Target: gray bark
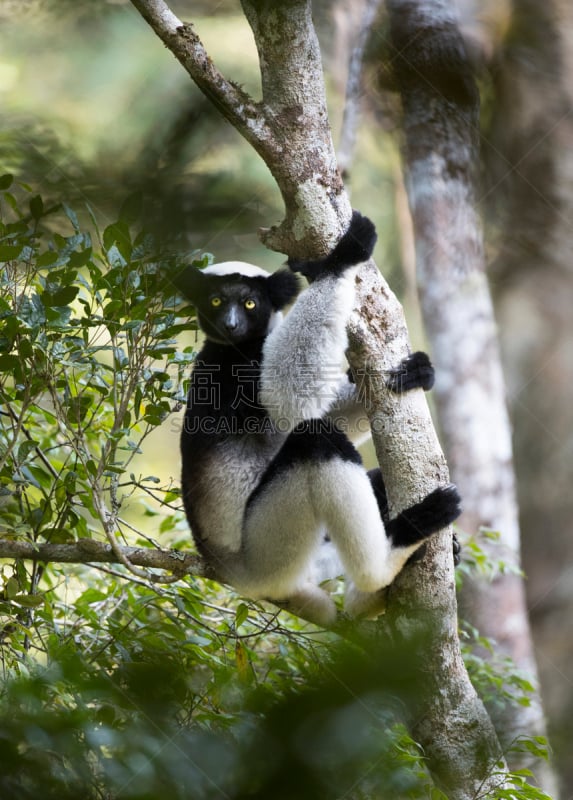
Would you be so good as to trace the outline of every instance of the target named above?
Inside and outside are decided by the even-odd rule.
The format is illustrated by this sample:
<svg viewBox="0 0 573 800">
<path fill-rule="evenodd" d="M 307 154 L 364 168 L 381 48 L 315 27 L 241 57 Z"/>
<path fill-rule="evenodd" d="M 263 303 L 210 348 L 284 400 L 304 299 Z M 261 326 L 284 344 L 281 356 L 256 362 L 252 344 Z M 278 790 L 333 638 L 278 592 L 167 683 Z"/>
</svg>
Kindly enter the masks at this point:
<svg viewBox="0 0 573 800">
<path fill-rule="evenodd" d="M 242 94 L 237 102 L 237 89 L 223 79 L 210 62 L 206 65 L 204 52 L 190 25 L 177 24 L 159 0 L 131 0 L 207 95 L 215 97 L 219 108 L 265 159 L 283 195 L 286 214 L 283 224 L 263 237 L 266 244 L 294 256 L 315 257 L 326 253 L 348 224 L 350 205 L 339 175 L 330 135 L 318 45 L 312 24 L 310 0 L 243 0 L 242 5 L 254 33 L 260 59 L 263 99 L 258 105 Z M 409 709 L 413 733 L 425 750 L 431 772 L 451 800 L 467 800 L 496 789 L 505 782 L 496 773 L 500 751 L 494 729 L 469 680 L 459 650 L 450 530 L 433 540 L 423 562 L 405 570 L 390 590 L 387 620 L 395 635 L 408 638 L 421 629 L 433 632 L 432 644 L 421 657 L 420 683 L 425 689 L 422 702 Z M 402 308 L 372 264 L 358 276 L 360 312 L 355 315 L 351 327 L 351 365 L 365 383 L 376 450 L 385 477 L 392 514 L 416 502 L 435 487 L 448 482 L 447 469 L 422 392 L 418 391 L 399 397 L 387 392 L 383 372 L 396 366 L 410 349 Z"/>
<path fill-rule="evenodd" d="M 570 629 L 573 612 L 573 596 L 570 565 L 573 558 L 573 405 L 571 401 L 573 362 L 571 357 L 573 286 L 571 265 L 573 202 L 573 35 L 573 5 L 567 0 L 514 0 L 510 23 L 502 28 L 507 34 L 495 52 L 492 68 L 492 123 L 485 132 L 485 160 L 487 181 L 484 191 L 491 251 L 495 254 L 491 272 L 507 370 L 510 407 L 515 429 L 515 448 L 523 544 L 523 558 L 542 688 L 550 725 L 555 734 L 555 756 L 563 782 L 562 797 L 573 796 L 573 764 L 570 745 L 573 735 L 573 696 L 571 691 L 573 639 L 564 633 Z"/>
<path fill-rule="evenodd" d="M 482 526 L 500 532 L 497 543 L 480 537 L 480 545 L 493 561 L 504 561 L 510 573 L 498 573 L 493 580 L 476 576 L 464 582 L 462 600 L 465 616 L 483 634 L 496 640 L 499 652 L 510 655 L 518 669 L 525 671 L 536 685 L 537 675 L 522 578 L 512 573 L 520 567 L 520 541 L 510 428 L 496 327 L 486 273 L 481 225 L 476 209 L 473 171 L 478 162 L 478 94 L 451 4 L 445 0 L 393 0 L 389 3 L 392 33 L 394 73 L 400 88 L 403 106 L 407 186 L 415 232 L 419 291 L 423 316 L 437 373 L 435 392 L 438 417 L 454 479 L 462 494 L 464 513 L 459 522 L 461 529 L 477 537 Z M 518 736 L 547 735 L 540 697 L 536 691 L 530 706 L 492 704 L 491 712 L 503 745 L 508 747 Z M 508 757 L 513 768 L 532 767 L 546 791 L 554 793 L 555 785 L 551 770 L 528 754 Z"/>
</svg>

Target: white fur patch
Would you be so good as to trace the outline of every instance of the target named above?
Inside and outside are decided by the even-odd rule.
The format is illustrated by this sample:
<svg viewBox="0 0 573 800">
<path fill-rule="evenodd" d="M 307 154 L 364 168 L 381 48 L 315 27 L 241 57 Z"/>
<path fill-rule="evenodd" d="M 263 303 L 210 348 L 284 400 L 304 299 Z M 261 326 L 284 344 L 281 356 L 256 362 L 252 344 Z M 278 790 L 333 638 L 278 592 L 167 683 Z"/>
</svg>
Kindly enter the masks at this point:
<svg viewBox="0 0 573 800">
<path fill-rule="evenodd" d="M 325 524 L 331 539 L 337 550 L 343 565 L 345 574 L 350 578 L 359 590 L 366 592 L 375 592 L 390 583 L 394 576 L 389 568 L 390 546 L 380 514 L 377 502 L 368 477 L 362 466 L 354 463 L 333 460 L 316 466 L 311 484 L 311 493 L 318 517 Z"/>
<path fill-rule="evenodd" d="M 202 270 L 203 274 L 221 277 L 226 277 L 230 275 L 237 274 L 250 278 L 262 277 L 267 278 L 272 274 L 255 265 L 246 262 L 236 261 L 229 261 L 212 265 Z"/>
<path fill-rule="evenodd" d="M 355 302 L 355 269 L 350 269 L 340 277 L 325 278 L 310 285 L 298 298 L 283 324 L 273 330 L 264 342 L 260 399 L 272 419 L 282 426 L 289 422 L 292 428 L 302 420 L 321 417 L 336 401 L 341 383 L 346 382 L 344 354 L 347 346 L 346 326 Z"/>
</svg>

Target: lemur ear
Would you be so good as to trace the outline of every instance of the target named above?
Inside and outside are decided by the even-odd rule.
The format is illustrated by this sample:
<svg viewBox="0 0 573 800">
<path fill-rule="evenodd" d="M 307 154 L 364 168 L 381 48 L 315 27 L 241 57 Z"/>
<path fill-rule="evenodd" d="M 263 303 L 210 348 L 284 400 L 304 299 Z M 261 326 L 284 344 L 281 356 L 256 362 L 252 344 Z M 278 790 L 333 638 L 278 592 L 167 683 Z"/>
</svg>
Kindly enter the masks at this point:
<svg viewBox="0 0 573 800">
<path fill-rule="evenodd" d="M 188 266 L 179 271 L 175 270 L 169 277 L 172 282 L 182 294 L 193 301 L 201 294 L 205 285 L 206 278 L 200 270 L 192 266 Z"/>
<path fill-rule="evenodd" d="M 294 299 L 300 291 L 300 285 L 297 276 L 287 270 L 279 270 L 269 276 L 266 280 L 266 286 L 272 305 L 275 310 L 280 310 Z"/>
</svg>

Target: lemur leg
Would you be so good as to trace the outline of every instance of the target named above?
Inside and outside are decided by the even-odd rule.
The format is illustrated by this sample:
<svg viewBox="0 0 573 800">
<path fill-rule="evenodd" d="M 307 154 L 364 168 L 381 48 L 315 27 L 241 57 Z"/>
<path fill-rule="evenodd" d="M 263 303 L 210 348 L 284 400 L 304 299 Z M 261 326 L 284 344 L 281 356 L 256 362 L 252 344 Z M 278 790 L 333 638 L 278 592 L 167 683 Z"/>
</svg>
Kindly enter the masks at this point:
<svg viewBox="0 0 573 800">
<path fill-rule="evenodd" d="M 389 519 L 388 505 L 385 487 L 380 469 L 371 469 L 368 474 L 391 547 L 388 559 L 388 571 L 395 577 L 409 560 L 413 560 L 431 535 L 446 527 L 459 516 L 460 510 L 459 505 L 460 499 L 456 487 L 452 485 L 436 489 L 420 502 L 401 513 L 393 520 Z M 381 591 L 370 594 L 360 590 L 361 589 L 351 582 L 345 593 L 345 609 L 353 616 L 374 618 L 385 610 L 385 594 Z M 456 558 L 456 546 L 454 542 L 454 562 Z"/>
<path fill-rule="evenodd" d="M 323 533 L 313 505 L 309 487 L 310 477 L 309 464 L 297 463 L 269 477 L 256 489 L 248 502 L 244 517 L 241 555 L 246 578 L 241 582 L 252 582 L 254 588 L 249 593 L 256 591 L 256 597 L 265 597 L 275 600 L 287 599 L 292 593 L 298 590 L 306 578 L 307 567 L 313 553 L 321 542 Z"/>
<path fill-rule="evenodd" d="M 390 546 L 379 512 L 377 501 L 359 455 L 344 434 L 317 420 L 299 425 L 290 435 L 249 500 L 245 515 L 242 556 L 247 580 L 257 587 L 257 596 L 264 595 L 273 599 L 287 599 L 300 589 L 300 574 L 309 575 L 311 559 L 321 544 L 326 527 L 341 559 L 345 573 L 364 591 L 374 591 L 388 582 L 387 562 Z M 313 431 L 313 423 L 321 429 Z"/>
<path fill-rule="evenodd" d="M 389 522 L 389 514 L 386 490 L 381 471 L 379 468 L 375 468 L 368 471 L 368 477 L 377 500 L 380 514 L 385 525 Z"/>
<path fill-rule="evenodd" d="M 380 469 L 371 469 L 368 474 L 378 501 L 380 512 L 385 524 L 387 534 L 392 542 L 392 547 L 398 549 L 394 555 L 398 563 L 405 563 L 419 547 L 421 543 L 434 533 L 446 527 L 458 517 L 460 512 L 460 497 L 454 484 L 435 490 L 420 502 L 402 512 L 393 520 L 389 519 L 388 505 L 385 487 Z M 459 545 L 454 534 L 453 551 L 455 563 L 459 563 Z"/>
</svg>

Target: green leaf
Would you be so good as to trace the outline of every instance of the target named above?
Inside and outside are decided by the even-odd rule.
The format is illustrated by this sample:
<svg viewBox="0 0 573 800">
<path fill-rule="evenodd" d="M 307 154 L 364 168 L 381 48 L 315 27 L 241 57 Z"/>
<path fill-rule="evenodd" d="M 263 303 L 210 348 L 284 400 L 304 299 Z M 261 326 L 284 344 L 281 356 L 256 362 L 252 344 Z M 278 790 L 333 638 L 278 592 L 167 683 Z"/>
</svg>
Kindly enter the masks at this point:
<svg viewBox="0 0 573 800">
<path fill-rule="evenodd" d="M 18 206 L 18 202 L 12 193 L 5 191 L 4 198 L 8 204 L 16 213 L 20 217 L 22 216 L 19 210 Z"/>
<path fill-rule="evenodd" d="M 119 247 L 122 252 L 124 252 L 124 247 L 127 246 L 131 249 L 131 240 L 128 223 L 120 219 L 119 221 L 106 227 L 103 233 L 103 239 L 104 247 L 108 252 L 114 244 Z"/>
<path fill-rule="evenodd" d="M 20 367 L 20 361 L 18 356 L 9 354 L 7 355 L 0 355 L 0 373 L 10 373 Z"/>
<path fill-rule="evenodd" d="M 67 415 L 68 421 L 75 424 L 80 423 L 84 420 L 93 401 L 93 397 L 86 395 L 82 395 L 77 397 L 71 398 L 67 405 Z"/>
<path fill-rule="evenodd" d="M 107 251 L 107 258 L 111 266 L 116 267 L 124 267 L 128 264 L 126 260 L 116 245 L 114 243 Z"/>
<path fill-rule="evenodd" d="M 57 252 L 49 250 L 42 253 L 37 257 L 36 262 L 36 266 L 41 267 L 45 267 L 54 265 L 57 262 L 59 257 Z"/>
<path fill-rule="evenodd" d="M 75 298 L 79 291 L 79 287 L 73 286 L 66 286 L 54 291 L 45 291 L 42 295 L 42 300 L 45 306 L 49 307 L 56 306 L 68 306 Z"/>
<path fill-rule="evenodd" d="M 6 262 L 10 261 L 15 260 L 19 257 L 22 252 L 23 247 L 20 245 L 0 245 L 0 262 Z"/>
<path fill-rule="evenodd" d="M 52 308 L 46 308 L 46 314 L 47 320 L 52 328 L 61 329 L 65 329 L 69 324 L 72 312 L 72 309 L 66 306 L 55 306 Z"/>
<path fill-rule="evenodd" d="M 92 251 L 91 247 L 81 251 L 75 251 L 70 254 L 69 261 L 69 265 L 76 269 L 80 268 L 86 265 L 90 260 L 92 256 Z"/>
<path fill-rule="evenodd" d="M 6 598 L 11 599 L 15 597 L 19 591 L 20 587 L 19 581 L 15 578 L 11 577 L 6 583 L 4 587 Z"/>
<path fill-rule="evenodd" d="M 18 454 L 17 459 L 20 464 L 26 461 L 30 453 L 34 452 L 37 447 L 37 443 L 33 441 L 25 441 L 20 444 L 18 450 Z"/>
<path fill-rule="evenodd" d="M 34 477 L 37 486 L 49 489 L 52 485 L 53 479 L 52 475 L 45 470 L 45 469 L 33 464 L 32 464 L 22 470 L 23 472 L 27 471 Z"/>
<path fill-rule="evenodd" d="M 21 302 L 17 316 L 30 327 L 36 327 L 44 324 L 46 320 L 45 311 L 41 298 L 36 293 L 29 297 L 24 297 Z"/>
<path fill-rule="evenodd" d="M 247 620 L 249 613 L 249 609 L 247 605 L 243 603 L 240 603 L 237 609 L 235 616 L 235 628 L 238 629 L 242 623 L 243 623 Z"/>
<path fill-rule="evenodd" d="M 39 220 L 42 216 L 44 212 L 44 206 L 43 201 L 40 195 L 35 195 L 29 202 L 30 211 L 32 216 L 35 220 Z"/>
<path fill-rule="evenodd" d="M 15 177 L 11 174 L 8 173 L 0 176 L 0 191 L 4 191 L 8 189 L 12 184 Z"/>
<path fill-rule="evenodd" d="M 64 212 L 72 224 L 74 230 L 78 233 L 80 232 L 80 228 L 78 219 L 76 214 L 65 202 L 62 205 Z"/>
<path fill-rule="evenodd" d="M 39 595 L 19 595 L 13 598 L 13 602 L 25 607 L 30 608 L 38 607 L 44 603 L 44 597 Z"/>
</svg>

